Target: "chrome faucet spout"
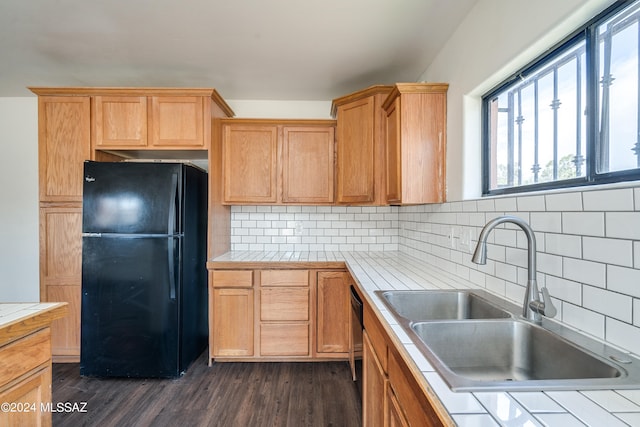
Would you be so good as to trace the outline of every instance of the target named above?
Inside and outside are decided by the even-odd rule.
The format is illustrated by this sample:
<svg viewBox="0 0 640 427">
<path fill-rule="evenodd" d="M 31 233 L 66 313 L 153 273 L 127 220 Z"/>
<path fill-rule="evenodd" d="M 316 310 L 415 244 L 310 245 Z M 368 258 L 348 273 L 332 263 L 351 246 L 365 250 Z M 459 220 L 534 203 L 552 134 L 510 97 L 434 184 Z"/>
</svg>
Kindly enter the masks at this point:
<svg viewBox="0 0 640 427">
<path fill-rule="evenodd" d="M 537 276 L 536 255 L 537 251 L 536 246 L 536 240 L 534 232 L 527 222 L 518 217 L 512 216 L 500 216 L 489 221 L 483 228 L 479 236 L 476 248 L 472 257 L 472 262 L 479 264 L 486 264 L 486 257 L 487 249 L 486 240 L 491 231 L 497 226 L 503 223 L 512 223 L 520 227 L 527 237 L 528 249 L 528 277 L 523 306 L 523 316 L 529 320 L 537 323 L 541 322 L 541 314 L 551 318 L 556 314 L 556 310 L 552 303 L 546 288 L 542 288 L 542 301 L 540 298 L 536 277 Z"/>
</svg>

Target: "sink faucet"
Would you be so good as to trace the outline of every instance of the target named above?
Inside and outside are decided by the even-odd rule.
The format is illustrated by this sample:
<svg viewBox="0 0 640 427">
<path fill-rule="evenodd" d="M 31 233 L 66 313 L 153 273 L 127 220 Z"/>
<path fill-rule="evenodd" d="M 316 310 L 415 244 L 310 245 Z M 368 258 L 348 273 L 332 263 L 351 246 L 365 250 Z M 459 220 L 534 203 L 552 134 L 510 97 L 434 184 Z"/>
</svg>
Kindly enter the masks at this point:
<svg viewBox="0 0 640 427">
<path fill-rule="evenodd" d="M 523 316 L 527 319 L 535 323 L 541 323 L 541 315 L 549 317 L 554 317 L 558 311 L 553 305 L 547 288 L 543 287 L 540 292 L 537 285 L 536 274 L 536 239 L 533 231 L 529 225 L 522 219 L 514 216 L 500 216 L 488 222 L 483 228 L 479 236 L 476 248 L 471 261 L 477 264 L 486 264 L 486 240 L 490 232 L 498 225 L 507 222 L 512 223 L 520 227 L 524 232 L 527 238 L 528 244 L 528 278 L 523 307 Z M 542 300 L 540 300 L 540 293 L 542 294 Z"/>
</svg>

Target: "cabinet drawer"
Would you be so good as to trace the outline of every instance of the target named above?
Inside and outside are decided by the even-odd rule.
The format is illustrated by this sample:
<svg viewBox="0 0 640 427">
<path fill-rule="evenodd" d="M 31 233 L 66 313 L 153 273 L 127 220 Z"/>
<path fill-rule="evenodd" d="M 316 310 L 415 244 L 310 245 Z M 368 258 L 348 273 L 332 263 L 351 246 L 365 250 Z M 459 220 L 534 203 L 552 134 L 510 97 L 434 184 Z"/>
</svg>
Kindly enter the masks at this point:
<svg viewBox="0 0 640 427">
<path fill-rule="evenodd" d="M 310 354 L 309 345 L 309 327 L 308 323 L 279 324 L 274 323 L 272 324 L 262 324 L 260 328 L 260 352 L 262 356 L 307 356 Z"/>
<path fill-rule="evenodd" d="M 212 274 L 213 280 L 213 288 L 251 288 L 253 284 L 253 271 L 249 270 L 214 270 Z"/>
<path fill-rule="evenodd" d="M 265 321 L 305 321 L 309 320 L 309 288 L 268 288 L 261 290 L 260 315 L 260 320 Z"/>
<path fill-rule="evenodd" d="M 308 287 L 308 277 L 309 275 L 308 270 L 263 270 L 261 273 L 261 277 L 260 282 L 263 287 L 277 286 L 278 287 Z"/>
<path fill-rule="evenodd" d="M 0 386 L 1 386 L 47 362 L 51 359 L 50 329 L 47 328 L 27 336 L 0 348 Z"/>
</svg>

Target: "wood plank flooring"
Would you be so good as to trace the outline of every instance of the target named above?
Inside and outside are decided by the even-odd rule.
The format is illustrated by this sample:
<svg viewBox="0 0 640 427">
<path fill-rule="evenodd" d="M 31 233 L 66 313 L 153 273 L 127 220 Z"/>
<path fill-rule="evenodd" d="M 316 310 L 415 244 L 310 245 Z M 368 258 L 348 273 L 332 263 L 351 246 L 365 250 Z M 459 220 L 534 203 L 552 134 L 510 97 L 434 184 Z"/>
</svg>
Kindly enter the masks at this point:
<svg viewBox="0 0 640 427">
<path fill-rule="evenodd" d="M 79 364 L 53 364 L 52 394 L 54 407 L 59 402 L 79 403 L 86 402 L 85 412 L 53 412 L 53 426 L 119 426 L 178 426 L 182 427 L 201 426 L 241 427 L 284 426 L 296 427 L 311 426 L 341 426 L 348 427 L 361 425 L 361 406 L 359 393 L 351 379 L 348 362 L 323 362 L 215 363 L 209 368 L 204 353 L 187 371 L 183 377 L 175 380 L 105 379 L 79 377 Z"/>
</svg>

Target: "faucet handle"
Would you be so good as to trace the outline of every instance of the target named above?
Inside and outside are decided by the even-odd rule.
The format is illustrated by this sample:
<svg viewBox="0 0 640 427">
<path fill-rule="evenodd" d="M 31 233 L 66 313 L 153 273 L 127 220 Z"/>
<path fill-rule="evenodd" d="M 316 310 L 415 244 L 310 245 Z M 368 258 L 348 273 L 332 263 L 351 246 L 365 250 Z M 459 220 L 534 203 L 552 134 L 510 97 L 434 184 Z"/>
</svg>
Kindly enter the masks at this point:
<svg viewBox="0 0 640 427">
<path fill-rule="evenodd" d="M 540 291 L 542 295 L 542 301 L 537 300 L 529 302 L 529 307 L 534 311 L 547 317 L 552 318 L 557 314 L 557 310 L 553 304 L 548 290 L 545 286 Z"/>
<path fill-rule="evenodd" d="M 542 287 L 541 290 L 543 302 L 543 314 L 550 318 L 554 317 L 557 313 L 557 309 L 553 304 L 548 290 L 546 287 Z"/>
</svg>

